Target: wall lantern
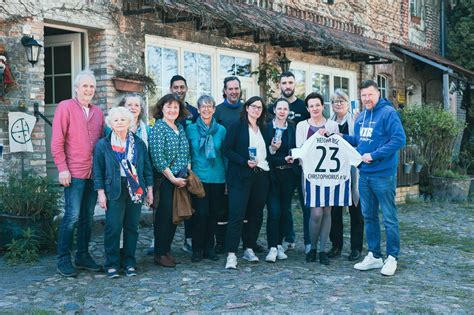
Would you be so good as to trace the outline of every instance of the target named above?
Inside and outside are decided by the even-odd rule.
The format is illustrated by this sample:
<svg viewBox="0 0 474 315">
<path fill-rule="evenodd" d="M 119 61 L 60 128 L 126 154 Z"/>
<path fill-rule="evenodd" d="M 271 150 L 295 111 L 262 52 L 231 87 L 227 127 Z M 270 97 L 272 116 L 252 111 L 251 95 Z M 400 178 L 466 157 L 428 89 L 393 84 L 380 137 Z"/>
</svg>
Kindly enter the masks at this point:
<svg viewBox="0 0 474 315">
<path fill-rule="evenodd" d="M 289 70 L 291 62 L 291 60 L 287 58 L 285 52 L 282 57 L 280 53 L 280 59 L 279 57 L 278 62 L 280 66 L 282 72 L 290 71 Z"/>
<path fill-rule="evenodd" d="M 27 60 L 31 63 L 34 68 L 34 63 L 37 63 L 39 58 L 40 52 L 42 45 L 38 43 L 39 42 L 34 39 L 34 37 L 30 37 L 26 35 L 22 37 L 21 42 L 22 44 L 25 48 Z"/>
</svg>

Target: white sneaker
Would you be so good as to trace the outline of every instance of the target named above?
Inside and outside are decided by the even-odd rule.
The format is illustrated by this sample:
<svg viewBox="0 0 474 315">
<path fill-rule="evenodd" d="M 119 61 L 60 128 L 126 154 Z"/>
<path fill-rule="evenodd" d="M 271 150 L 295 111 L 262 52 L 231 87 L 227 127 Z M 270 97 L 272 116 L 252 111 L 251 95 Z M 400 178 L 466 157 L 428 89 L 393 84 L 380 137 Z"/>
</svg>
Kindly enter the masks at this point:
<svg viewBox="0 0 474 315">
<path fill-rule="evenodd" d="M 282 245 L 278 245 L 277 248 L 277 258 L 280 260 L 284 260 L 288 258 L 288 257 L 285 253 L 284 249 L 283 249 Z"/>
<path fill-rule="evenodd" d="M 276 257 L 277 259 L 278 252 L 276 247 L 271 247 L 265 259 L 265 261 L 270 262 L 276 262 Z"/>
<path fill-rule="evenodd" d="M 250 262 L 259 262 L 259 259 L 255 254 L 253 250 L 254 249 L 248 248 L 244 251 L 243 259 L 244 259 Z"/>
<path fill-rule="evenodd" d="M 306 246 L 305 244 L 305 254 L 308 254 L 310 252 L 311 248 L 311 244 L 307 244 Z"/>
<path fill-rule="evenodd" d="M 235 254 L 228 254 L 226 264 L 225 269 L 236 269 L 237 267 L 237 258 Z"/>
<path fill-rule="evenodd" d="M 387 259 L 385 261 L 383 266 L 381 270 L 381 274 L 387 276 L 392 276 L 394 275 L 397 268 L 397 261 L 393 256 L 389 255 Z"/>
<path fill-rule="evenodd" d="M 382 258 L 374 258 L 373 253 L 369 252 L 364 258 L 362 262 L 356 263 L 353 267 L 358 270 L 364 271 L 372 269 L 380 268 L 383 266 L 383 262 Z"/>
<path fill-rule="evenodd" d="M 289 250 L 294 250 L 295 248 L 295 243 L 291 243 L 286 241 L 283 241 L 282 244 L 282 246 L 285 252 Z"/>
</svg>

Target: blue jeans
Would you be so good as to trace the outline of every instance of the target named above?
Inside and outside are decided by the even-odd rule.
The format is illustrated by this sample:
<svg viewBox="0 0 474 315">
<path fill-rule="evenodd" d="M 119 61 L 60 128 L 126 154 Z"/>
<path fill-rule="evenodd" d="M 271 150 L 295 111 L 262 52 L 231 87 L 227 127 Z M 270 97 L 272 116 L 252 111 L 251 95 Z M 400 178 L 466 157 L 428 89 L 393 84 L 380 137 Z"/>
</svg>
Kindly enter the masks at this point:
<svg viewBox="0 0 474 315">
<path fill-rule="evenodd" d="M 76 259 L 82 259 L 87 258 L 89 254 L 88 249 L 91 233 L 94 210 L 97 200 L 97 193 L 94 189 L 93 184 L 93 180 L 87 179 L 72 178 L 70 186 L 64 188 L 65 202 L 65 213 L 60 225 L 57 249 L 58 255 L 58 263 L 71 260 L 71 254 L 74 232 L 77 223 L 77 230 L 76 247 L 77 245 Z"/>
<path fill-rule="evenodd" d="M 122 176 L 121 191 L 120 197 L 116 200 L 107 200 L 106 220 L 104 234 L 104 246 L 106 257 L 105 269 L 112 268 L 118 269 L 121 267 L 136 267 L 135 253 L 138 239 L 138 228 L 140 220 L 141 208 L 142 204 L 132 202 L 127 186 L 126 178 Z M 120 252 L 120 236 L 123 229 L 123 248 Z"/>
<path fill-rule="evenodd" d="M 390 255 L 397 259 L 398 257 L 400 245 L 399 230 L 397 215 L 397 209 L 395 203 L 396 176 L 366 176 L 361 174 L 359 180 L 359 189 L 362 212 L 364 219 L 366 236 L 368 243 L 368 250 L 373 253 L 374 257 L 378 258 L 382 256 L 380 245 L 381 240 L 379 218 L 379 204 L 382 211 L 382 221 L 384 225 L 386 234 L 386 248 L 387 256 Z"/>
</svg>

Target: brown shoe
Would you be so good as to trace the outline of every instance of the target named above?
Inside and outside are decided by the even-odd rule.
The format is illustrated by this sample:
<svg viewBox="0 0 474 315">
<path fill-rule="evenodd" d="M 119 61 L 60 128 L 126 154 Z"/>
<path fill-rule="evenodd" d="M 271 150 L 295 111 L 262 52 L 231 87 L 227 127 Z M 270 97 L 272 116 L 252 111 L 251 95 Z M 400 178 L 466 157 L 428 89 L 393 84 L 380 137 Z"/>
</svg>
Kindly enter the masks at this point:
<svg viewBox="0 0 474 315">
<path fill-rule="evenodd" d="M 154 260 L 155 264 L 165 267 L 174 267 L 177 265 L 166 256 L 155 255 Z"/>
<path fill-rule="evenodd" d="M 182 263 L 174 257 L 168 252 L 167 254 L 166 252 L 166 257 L 176 265 Z"/>
</svg>

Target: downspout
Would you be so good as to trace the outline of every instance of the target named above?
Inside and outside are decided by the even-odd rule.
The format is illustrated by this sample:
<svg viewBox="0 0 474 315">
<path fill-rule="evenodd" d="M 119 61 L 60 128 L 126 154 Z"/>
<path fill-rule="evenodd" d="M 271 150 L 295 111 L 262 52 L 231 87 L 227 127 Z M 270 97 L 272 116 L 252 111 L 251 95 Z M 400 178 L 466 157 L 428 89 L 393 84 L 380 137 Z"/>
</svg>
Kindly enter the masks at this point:
<svg viewBox="0 0 474 315">
<path fill-rule="evenodd" d="M 446 24 L 445 17 L 446 19 L 445 12 L 445 0 L 440 0 L 440 55 L 445 58 L 445 47 L 446 35 L 445 24 Z"/>
</svg>

